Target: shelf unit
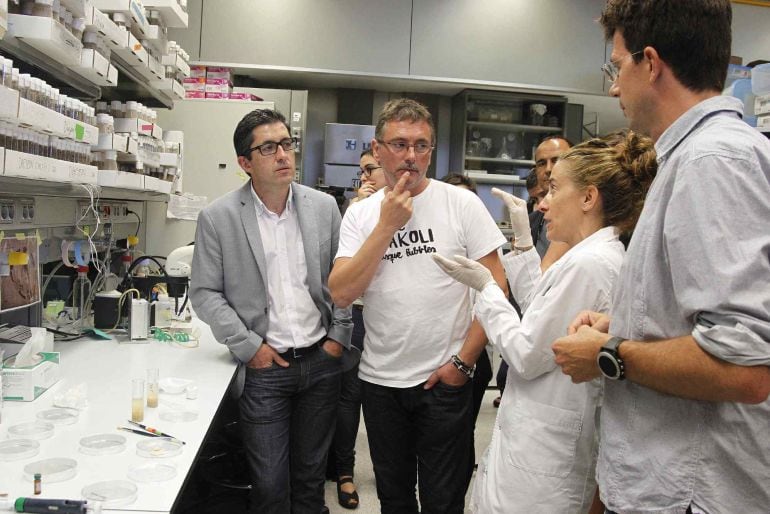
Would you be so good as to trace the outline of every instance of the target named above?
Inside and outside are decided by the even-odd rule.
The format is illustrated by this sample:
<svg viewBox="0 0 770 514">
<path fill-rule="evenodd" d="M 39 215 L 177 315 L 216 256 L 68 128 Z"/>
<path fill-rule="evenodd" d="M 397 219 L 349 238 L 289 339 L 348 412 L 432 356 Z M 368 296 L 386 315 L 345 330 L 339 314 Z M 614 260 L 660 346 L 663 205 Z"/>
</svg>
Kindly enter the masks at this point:
<svg viewBox="0 0 770 514">
<path fill-rule="evenodd" d="M 542 138 L 550 134 L 564 134 L 567 99 L 561 96 L 540 95 L 470 90 L 465 90 L 453 99 L 450 165 L 452 171 L 460 171 L 481 183 L 523 186 L 527 173 L 534 164 L 533 157 L 534 149 Z"/>
</svg>

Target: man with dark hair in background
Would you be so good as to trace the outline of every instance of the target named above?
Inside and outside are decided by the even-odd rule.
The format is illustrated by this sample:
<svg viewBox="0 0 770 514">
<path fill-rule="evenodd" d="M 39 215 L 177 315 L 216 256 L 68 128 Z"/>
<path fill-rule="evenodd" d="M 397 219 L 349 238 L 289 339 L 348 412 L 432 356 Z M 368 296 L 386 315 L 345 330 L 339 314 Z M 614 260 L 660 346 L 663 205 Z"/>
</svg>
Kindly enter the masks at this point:
<svg viewBox="0 0 770 514">
<path fill-rule="evenodd" d="M 770 380 L 770 230 L 770 141 L 741 120 L 743 106 L 736 98 L 721 96 L 731 49 L 731 6 L 729 0 L 609 0 L 600 20 L 612 45 L 610 60 L 603 68 L 631 128 L 655 139 L 659 169 L 633 236 L 615 288 L 610 316 L 582 312 L 570 327 L 570 336 L 558 339 L 553 346 L 557 364 L 577 383 L 605 375 L 604 401 L 601 414 L 601 442 L 597 474 L 602 499 L 609 512 L 658 513 L 766 513 L 770 504 L 770 442 L 768 435 Z M 741 216 L 735 216 L 735 205 L 740 205 Z"/>
<path fill-rule="evenodd" d="M 382 513 L 387 514 L 462 514 L 470 461 L 471 413 L 471 378 L 474 364 L 486 344 L 486 336 L 476 322 L 472 322 L 468 288 L 453 282 L 434 264 L 431 253 L 460 254 L 486 265 L 504 288 L 506 279 L 497 252 L 505 240 L 480 198 L 470 192 L 426 177 L 436 137 L 431 115 L 424 106 L 410 99 L 396 99 L 387 103 L 379 115 L 372 144 L 375 157 L 382 167 L 389 186 L 347 209 L 340 233 L 340 245 L 329 284 L 336 304 L 347 305 L 363 294 L 366 337 L 359 372 L 363 386 L 363 409 Z M 414 487 L 419 486 L 419 507 Z"/>
<path fill-rule="evenodd" d="M 340 389 L 342 351 L 350 345 L 350 310 L 334 306 L 326 284 L 338 243 L 340 216 L 334 197 L 294 183 L 296 143 L 281 113 L 267 109 L 252 111 L 239 122 L 233 137 L 238 163 L 251 178 L 244 186 L 212 202 L 200 212 L 197 225 L 190 292 L 191 301 L 198 316 L 209 324 L 216 339 L 225 344 L 240 364 L 237 377 L 243 439 L 252 480 L 251 512 L 263 514 L 317 514 L 329 511 L 324 505 L 324 473 Z"/>
</svg>

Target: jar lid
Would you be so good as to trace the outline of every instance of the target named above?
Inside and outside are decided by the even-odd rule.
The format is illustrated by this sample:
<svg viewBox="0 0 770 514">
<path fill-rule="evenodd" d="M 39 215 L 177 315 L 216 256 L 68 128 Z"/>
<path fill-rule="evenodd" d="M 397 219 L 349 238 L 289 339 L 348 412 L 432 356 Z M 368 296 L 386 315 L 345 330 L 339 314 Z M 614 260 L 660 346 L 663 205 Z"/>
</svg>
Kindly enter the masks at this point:
<svg viewBox="0 0 770 514">
<path fill-rule="evenodd" d="M 106 433 L 104 434 L 98 434 L 81 438 L 79 442 L 79 448 L 80 452 L 91 455 L 103 455 L 119 453 L 123 451 L 126 446 L 126 438 L 120 435 Z"/>
<path fill-rule="evenodd" d="M 110 15 L 112 16 L 112 20 L 117 23 L 125 23 L 128 21 L 128 17 L 125 13 L 121 12 L 114 12 Z"/>
</svg>

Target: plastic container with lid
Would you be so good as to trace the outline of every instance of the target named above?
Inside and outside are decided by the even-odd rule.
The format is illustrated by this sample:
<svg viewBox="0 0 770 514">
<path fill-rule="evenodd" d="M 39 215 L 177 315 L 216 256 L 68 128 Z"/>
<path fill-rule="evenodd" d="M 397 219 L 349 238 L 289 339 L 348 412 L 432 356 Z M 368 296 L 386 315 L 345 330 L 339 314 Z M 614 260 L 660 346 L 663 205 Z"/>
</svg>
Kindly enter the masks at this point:
<svg viewBox="0 0 770 514">
<path fill-rule="evenodd" d="M 70 458 L 50 458 L 37 461 L 27 464 L 23 470 L 25 479 L 29 481 L 33 480 L 35 474 L 41 474 L 43 483 L 50 483 L 61 482 L 73 478 L 77 473 L 77 461 Z"/>
<path fill-rule="evenodd" d="M 35 456 L 39 453 L 40 444 L 38 441 L 29 439 L 11 439 L 0 442 L 0 462 L 7 461 L 21 460 Z"/>
<path fill-rule="evenodd" d="M 36 421 L 32 422 L 26 422 L 11 426 L 8 429 L 8 438 L 17 438 L 37 440 L 41 440 L 49 438 L 53 436 L 55 427 L 51 422 Z"/>
<path fill-rule="evenodd" d="M 143 483 L 154 483 L 169 480 L 175 477 L 177 473 L 177 469 L 175 465 L 169 462 L 157 461 L 142 462 L 129 466 L 127 474 L 128 478 L 136 482 Z"/>
<path fill-rule="evenodd" d="M 154 458 L 166 458 L 178 455 L 182 452 L 183 446 L 181 442 L 172 438 L 158 437 L 146 438 L 137 442 L 136 446 L 137 450 L 137 454 L 141 457 Z"/>
<path fill-rule="evenodd" d="M 104 101 L 97 101 L 96 104 L 96 114 L 110 114 L 108 102 Z"/>
<path fill-rule="evenodd" d="M 137 486 L 132 482 L 125 480 L 112 480 L 94 483 L 86 486 L 81 491 L 83 498 L 89 502 L 99 502 L 103 508 L 108 508 L 112 509 L 132 504 L 137 499 Z"/>
<path fill-rule="evenodd" d="M 103 434 L 98 434 L 81 438 L 79 442 L 79 452 L 90 455 L 104 455 L 120 453 L 126 449 L 126 438 L 120 435 L 105 433 Z"/>
<path fill-rule="evenodd" d="M 76 423 L 79 417 L 79 413 L 76 409 L 68 408 L 54 408 L 41 411 L 36 414 L 37 419 L 57 425 L 68 425 Z"/>
<path fill-rule="evenodd" d="M 85 30 L 86 22 L 85 18 L 79 17 L 74 17 L 72 23 L 72 33 L 76 38 L 81 39 Z"/>
</svg>

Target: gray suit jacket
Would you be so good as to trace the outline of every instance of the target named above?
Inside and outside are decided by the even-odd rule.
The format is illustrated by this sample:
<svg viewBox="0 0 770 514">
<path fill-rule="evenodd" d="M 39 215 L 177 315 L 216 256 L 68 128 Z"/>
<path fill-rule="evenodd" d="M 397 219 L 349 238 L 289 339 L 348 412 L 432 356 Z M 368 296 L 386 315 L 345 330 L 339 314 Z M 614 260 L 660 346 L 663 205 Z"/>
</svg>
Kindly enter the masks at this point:
<svg viewBox="0 0 770 514">
<path fill-rule="evenodd" d="M 269 325 L 268 312 L 267 268 L 251 188 L 250 180 L 244 186 L 217 199 L 199 213 L 197 224 L 190 290 L 191 302 L 198 317 L 209 324 L 216 339 L 225 344 L 240 363 L 234 394 L 241 395 L 245 376 L 245 363 L 251 359 L 263 341 Z M 322 316 L 322 322 L 330 338 L 349 348 L 352 330 L 351 311 L 334 307 L 328 288 L 328 278 L 337 250 L 341 217 L 335 201 L 331 196 L 299 184 L 292 183 L 293 201 L 297 211 L 307 265 L 307 278 L 310 294 Z"/>
</svg>

